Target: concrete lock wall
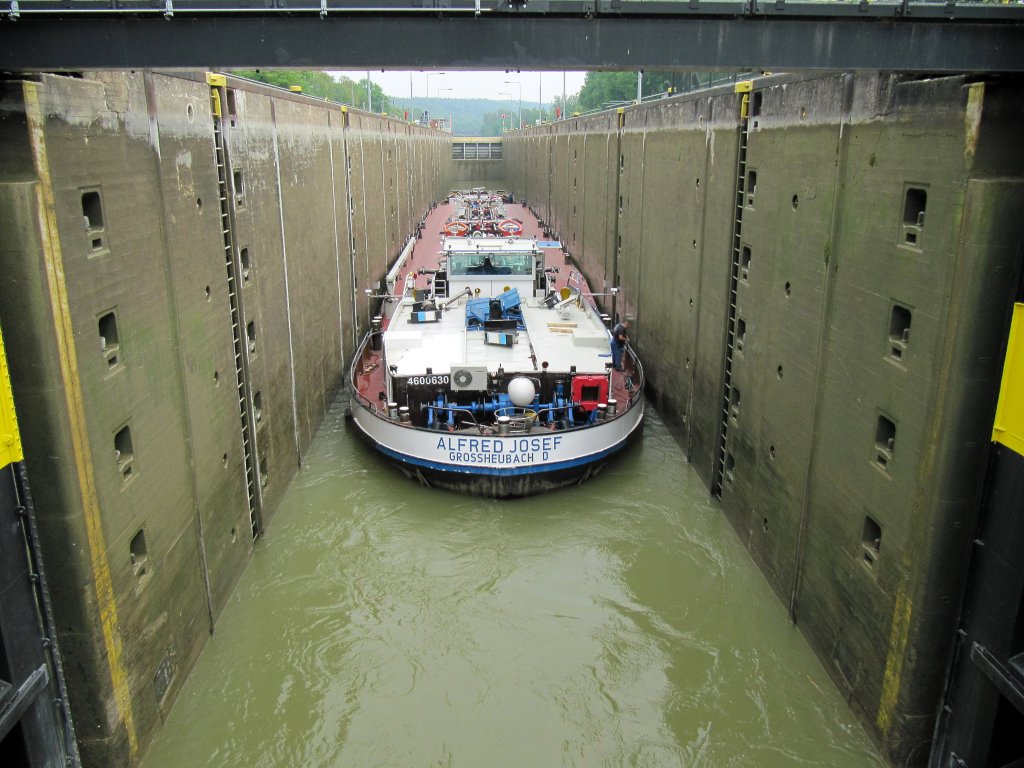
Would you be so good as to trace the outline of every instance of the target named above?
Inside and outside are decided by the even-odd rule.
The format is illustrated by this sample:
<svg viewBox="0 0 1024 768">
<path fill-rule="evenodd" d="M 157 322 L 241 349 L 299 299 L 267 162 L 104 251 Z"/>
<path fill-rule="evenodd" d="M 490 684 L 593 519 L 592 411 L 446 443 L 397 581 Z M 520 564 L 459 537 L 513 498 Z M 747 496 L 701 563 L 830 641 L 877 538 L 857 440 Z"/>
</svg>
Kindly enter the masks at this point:
<svg viewBox="0 0 1024 768">
<path fill-rule="evenodd" d="M 83 754 L 88 765 L 127 765 L 144 750 L 191 668 L 252 550 L 252 537 L 270 520 L 366 326 L 381 279 L 429 206 L 453 187 L 500 183 L 531 205 L 590 280 L 607 312 L 630 319 L 654 402 L 791 615 L 895 764 L 924 762 L 944 676 L 997 389 L 1003 328 L 1021 264 L 1024 151 L 1015 137 L 1018 85 L 953 78 L 917 80 L 874 75 L 783 76 L 578 118 L 506 134 L 500 172 L 491 161 L 454 172 L 449 135 L 230 77 L 93 72 L 83 77 L 42 76 L 3 84 L 0 99 L 0 230 L 5 233 L 0 311 Z"/>
<path fill-rule="evenodd" d="M 269 521 L 344 376 L 345 363 L 368 324 L 368 297 L 430 206 L 448 189 L 450 150 L 448 135 L 233 78 L 143 73 L 91 73 L 83 77 L 36 76 L 30 81 L 6 81 L 0 96 L 0 220 L 5 234 L 0 309 L 33 487 L 79 738 L 85 765 L 115 766 L 132 764 L 155 733 L 201 649 L 252 551 L 253 536 Z"/>
<path fill-rule="evenodd" d="M 749 85 L 674 98 L 534 128 L 505 137 L 511 189 L 538 212 L 595 286 L 618 286 L 620 292 L 601 301 L 618 318 L 629 317 L 654 401 L 768 580 L 841 689 L 894 764 L 926 762 L 949 655 L 992 422 L 1004 334 L 1021 262 L 1024 157 L 1012 131 L 1020 85 L 955 77 L 921 80 L 866 74 L 763 78 Z"/>
<path fill-rule="evenodd" d="M 505 176 L 506 166 L 504 160 L 481 160 L 452 160 L 452 178 L 451 185 L 453 189 L 470 189 L 475 187 L 483 186 L 489 189 L 503 189 L 509 186 Z"/>
</svg>

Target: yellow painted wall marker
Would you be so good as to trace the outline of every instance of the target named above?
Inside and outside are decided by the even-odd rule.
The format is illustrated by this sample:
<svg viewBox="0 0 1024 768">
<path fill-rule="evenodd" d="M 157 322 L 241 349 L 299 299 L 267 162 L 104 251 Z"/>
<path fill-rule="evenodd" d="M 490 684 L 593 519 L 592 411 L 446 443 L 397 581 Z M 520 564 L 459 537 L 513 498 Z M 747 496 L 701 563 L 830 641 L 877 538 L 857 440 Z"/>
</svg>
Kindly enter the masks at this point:
<svg viewBox="0 0 1024 768">
<path fill-rule="evenodd" d="M 3 341 L 2 331 L 0 331 L 0 468 L 19 461 L 23 458 L 23 454 L 17 422 Z"/>
<path fill-rule="evenodd" d="M 875 721 L 883 735 L 888 736 L 892 723 L 893 715 L 897 707 L 902 677 L 902 671 L 909 635 L 912 611 L 912 604 L 906 595 L 905 584 L 900 586 L 895 602 L 881 696 Z"/>
<path fill-rule="evenodd" d="M 1024 304 L 1018 303 L 1014 306 L 1012 323 L 1003 370 L 999 398 L 993 428 L 992 440 L 1009 448 L 1018 454 L 1024 456 Z"/>
</svg>

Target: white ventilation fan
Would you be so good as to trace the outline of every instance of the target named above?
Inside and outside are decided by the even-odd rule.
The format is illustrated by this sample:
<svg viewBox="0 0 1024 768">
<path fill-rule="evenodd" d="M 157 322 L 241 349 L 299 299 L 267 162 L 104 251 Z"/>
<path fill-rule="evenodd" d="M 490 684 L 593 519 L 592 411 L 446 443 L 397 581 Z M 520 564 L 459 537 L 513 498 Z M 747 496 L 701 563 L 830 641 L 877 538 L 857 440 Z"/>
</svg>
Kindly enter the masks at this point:
<svg viewBox="0 0 1024 768">
<path fill-rule="evenodd" d="M 483 391 L 487 389 L 487 368 L 484 366 L 465 366 L 452 369 L 451 382 L 452 389 L 456 391 Z"/>
</svg>

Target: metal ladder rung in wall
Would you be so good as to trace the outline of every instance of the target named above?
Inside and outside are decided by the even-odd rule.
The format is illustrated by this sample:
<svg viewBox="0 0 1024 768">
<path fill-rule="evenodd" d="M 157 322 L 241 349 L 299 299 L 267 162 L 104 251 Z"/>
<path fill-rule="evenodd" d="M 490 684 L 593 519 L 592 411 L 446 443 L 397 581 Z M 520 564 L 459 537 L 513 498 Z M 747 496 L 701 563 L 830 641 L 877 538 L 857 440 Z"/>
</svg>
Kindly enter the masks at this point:
<svg viewBox="0 0 1024 768">
<path fill-rule="evenodd" d="M 728 316 L 725 344 L 725 357 L 723 373 L 720 431 L 712 482 L 713 492 L 720 496 L 725 471 L 729 420 L 733 393 L 732 378 L 733 354 L 735 350 L 738 286 L 741 268 L 742 250 L 742 224 L 745 194 L 746 164 L 746 156 L 748 137 L 748 119 L 741 113 L 737 161 L 736 186 L 736 214 L 734 218 L 734 228 L 729 293 Z"/>
<path fill-rule="evenodd" d="M 217 162 L 218 180 L 224 248 L 235 362 L 236 384 L 239 395 L 244 469 L 246 474 L 246 486 L 251 532 L 254 539 L 259 535 L 259 521 L 255 463 L 248 413 L 248 400 L 245 382 L 244 359 L 242 349 L 240 309 L 234 261 L 234 247 L 229 206 L 228 173 L 222 123 L 220 117 L 214 117 L 215 158 Z"/>
</svg>

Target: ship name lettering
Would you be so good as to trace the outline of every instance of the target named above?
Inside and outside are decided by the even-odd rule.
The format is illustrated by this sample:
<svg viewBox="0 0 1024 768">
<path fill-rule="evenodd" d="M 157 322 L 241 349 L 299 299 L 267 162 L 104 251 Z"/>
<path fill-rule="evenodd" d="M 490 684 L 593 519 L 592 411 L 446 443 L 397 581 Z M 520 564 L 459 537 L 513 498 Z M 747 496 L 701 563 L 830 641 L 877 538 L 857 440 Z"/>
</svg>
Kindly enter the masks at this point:
<svg viewBox="0 0 1024 768">
<path fill-rule="evenodd" d="M 542 461 L 549 461 L 553 451 L 558 449 L 562 440 L 561 436 L 528 437 L 511 439 L 499 438 L 483 438 L 440 436 L 434 449 L 447 453 L 449 462 L 461 464 L 512 465 L 521 464 L 533 464 L 538 454 Z"/>
<path fill-rule="evenodd" d="M 562 436 L 526 437 L 507 440 L 500 438 L 479 438 L 440 436 L 435 446 L 436 450 L 456 453 L 492 455 L 542 452 L 549 453 L 558 449 L 562 440 Z"/>
</svg>

